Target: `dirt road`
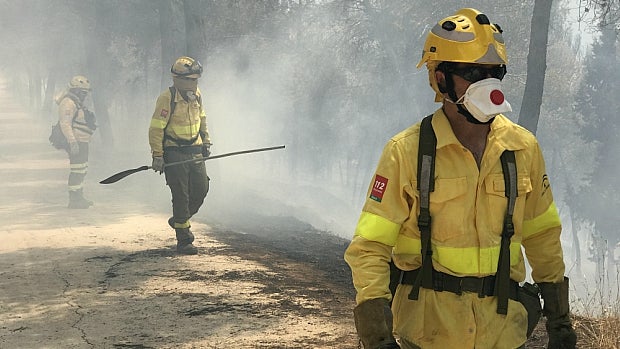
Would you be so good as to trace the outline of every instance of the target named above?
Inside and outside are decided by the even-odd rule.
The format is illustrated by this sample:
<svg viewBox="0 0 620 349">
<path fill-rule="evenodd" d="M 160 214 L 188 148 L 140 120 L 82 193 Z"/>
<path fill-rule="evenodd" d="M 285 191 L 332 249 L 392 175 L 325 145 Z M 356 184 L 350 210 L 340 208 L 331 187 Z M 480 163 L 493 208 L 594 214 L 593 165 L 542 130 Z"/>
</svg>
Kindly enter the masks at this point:
<svg viewBox="0 0 620 349">
<path fill-rule="evenodd" d="M 88 173 L 85 194 L 96 202 L 89 210 L 67 210 L 66 179 L 69 165 L 65 154 L 52 148 L 47 142 L 48 122 L 34 119 L 13 102 L 2 84 L 0 92 L 0 175 L 2 179 L 0 201 L 0 348 L 357 348 L 357 339 L 351 314 L 353 295 L 348 270 L 341 258 L 347 241 L 315 230 L 310 226 L 288 217 L 250 217 L 234 226 L 198 220 L 192 223 L 200 253 L 196 256 L 179 256 L 174 253 L 174 234 L 166 224 L 169 213 L 169 195 L 160 177 L 152 175 L 119 183 L 114 189 L 97 184 L 101 178 Z M 96 171 L 97 161 L 91 157 L 91 165 Z"/>
</svg>

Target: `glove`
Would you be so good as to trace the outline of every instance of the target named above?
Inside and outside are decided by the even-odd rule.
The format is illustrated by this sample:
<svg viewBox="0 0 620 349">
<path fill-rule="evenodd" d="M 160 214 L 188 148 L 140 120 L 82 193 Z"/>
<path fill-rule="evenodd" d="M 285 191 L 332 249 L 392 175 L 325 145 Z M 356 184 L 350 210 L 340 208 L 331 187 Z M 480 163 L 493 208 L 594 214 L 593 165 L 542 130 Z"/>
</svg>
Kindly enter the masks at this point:
<svg viewBox="0 0 620 349">
<path fill-rule="evenodd" d="M 203 143 L 202 148 L 202 154 L 204 158 L 208 158 L 210 155 L 211 154 L 210 149 L 211 144 L 205 143 Z"/>
<path fill-rule="evenodd" d="M 157 157 L 153 157 L 152 164 L 152 168 L 155 172 L 159 172 L 161 174 L 163 171 L 164 173 L 164 165 L 165 163 L 163 157 L 159 156 Z"/>
<path fill-rule="evenodd" d="M 569 283 L 569 279 L 565 277 L 563 283 L 539 283 L 539 285 L 544 303 L 543 313 L 547 318 L 546 327 L 549 339 L 547 349 L 574 349 L 576 346 L 576 334 L 572 327 L 571 321 L 569 315 L 568 289 Z"/>
<path fill-rule="evenodd" d="M 400 348 L 396 342 L 392 334 L 392 315 L 388 304 L 388 300 L 383 298 L 369 300 L 362 303 L 355 307 L 354 312 L 354 316 L 356 329 L 359 336 L 365 349 L 396 349 Z"/>
<path fill-rule="evenodd" d="M 79 144 L 76 142 L 73 142 L 69 143 L 69 152 L 71 156 L 76 156 L 78 155 L 80 150 L 79 149 Z"/>
</svg>

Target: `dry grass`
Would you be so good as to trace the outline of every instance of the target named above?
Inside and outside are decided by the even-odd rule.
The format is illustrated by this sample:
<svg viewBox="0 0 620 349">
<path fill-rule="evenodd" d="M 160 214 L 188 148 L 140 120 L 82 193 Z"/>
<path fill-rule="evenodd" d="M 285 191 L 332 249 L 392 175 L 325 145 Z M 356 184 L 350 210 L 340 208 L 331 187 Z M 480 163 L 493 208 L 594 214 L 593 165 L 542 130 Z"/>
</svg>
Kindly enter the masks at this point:
<svg viewBox="0 0 620 349">
<path fill-rule="evenodd" d="M 595 318 L 596 317 L 581 316 L 572 314 L 573 326 L 577 334 L 578 339 L 577 348 L 582 349 L 620 349 L 620 316 Z M 545 322 L 543 318 L 526 344 L 526 349 L 542 349 L 546 348 L 548 339 L 545 327 Z"/>
<path fill-rule="evenodd" d="M 620 316 L 609 316 L 598 318 L 578 316 L 576 314 L 573 318 L 573 324 L 579 339 L 578 347 L 581 349 L 620 349 Z"/>
<path fill-rule="evenodd" d="M 593 290 L 589 289 L 590 285 L 586 282 L 579 284 L 576 282 L 572 284 L 573 287 L 572 294 L 577 294 L 577 287 L 581 287 L 581 289 L 586 291 L 583 297 L 577 297 L 571 305 L 571 309 L 580 309 L 571 315 L 573 321 L 573 325 L 578 337 L 578 348 L 583 349 L 620 349 L 620 266 L 616 266 L 616 271 L 615 275 L 606 274 L 606 277 L 600 277 Z"/>
</svg>

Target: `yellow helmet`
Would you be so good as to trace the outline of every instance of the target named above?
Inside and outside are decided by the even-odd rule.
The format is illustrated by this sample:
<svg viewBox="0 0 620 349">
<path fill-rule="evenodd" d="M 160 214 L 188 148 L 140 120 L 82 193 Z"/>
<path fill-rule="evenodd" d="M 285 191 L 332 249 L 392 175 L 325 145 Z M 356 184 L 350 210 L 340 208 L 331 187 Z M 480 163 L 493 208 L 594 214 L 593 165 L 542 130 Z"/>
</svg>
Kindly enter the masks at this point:
<svg viewBox="0 0 620 349">
<path fill-rule="evenodd" d="M 452 62 L 503 65 L 507 65 L 507 58 L 501 29 L 499 25 L 491 23 L 486 15 L 477 10 L 470 8 L 462 8 L 453 15 L 445 18 L 440 21 L 432 28 L 427 37 L 421 59 L 417 65 L 419 69 L 425 62 L 428 69 L 430 85 L 436 93 L 435 101 L 439 103 L 443 98 L 435 78 L 435 69 L 440 62 Z"/>
<path fill-rule="evenodd" d="M 173 76 L 192 78 L 199 78 L 203 72 L 203 68 L 199 61 L 187 56 L 180 56 L 174 63 L 171 68 L 171 72 Z"/>
<path fill-rule="evenodd" d="M 89 81 L 87 77 L 80 75 L 78 75 L 73 77 L 70 81 L 68 85 L 69 89 L 78 89 L 90 91 L 91 90 L 91 86 Z"/>
</svg>

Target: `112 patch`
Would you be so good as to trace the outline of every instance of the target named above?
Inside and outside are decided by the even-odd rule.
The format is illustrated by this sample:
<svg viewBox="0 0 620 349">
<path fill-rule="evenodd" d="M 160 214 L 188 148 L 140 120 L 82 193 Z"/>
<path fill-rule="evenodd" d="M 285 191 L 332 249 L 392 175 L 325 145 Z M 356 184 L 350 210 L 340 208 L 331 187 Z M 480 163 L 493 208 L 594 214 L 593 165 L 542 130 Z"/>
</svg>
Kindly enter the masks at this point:
<svg viewBox="0 0 620 349">
<path fill-rule="evenodd" d="M 377 174 L 376 174 L 369 198 L 378 202 L 381 202 L 384 194 L 387 187 L 388 181 L 388 179 Z"/>
</svg>

